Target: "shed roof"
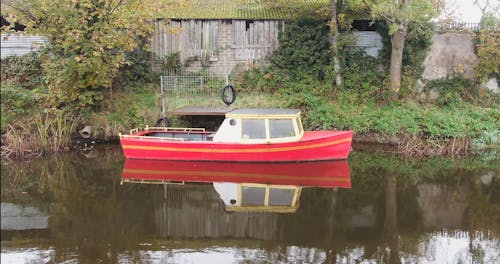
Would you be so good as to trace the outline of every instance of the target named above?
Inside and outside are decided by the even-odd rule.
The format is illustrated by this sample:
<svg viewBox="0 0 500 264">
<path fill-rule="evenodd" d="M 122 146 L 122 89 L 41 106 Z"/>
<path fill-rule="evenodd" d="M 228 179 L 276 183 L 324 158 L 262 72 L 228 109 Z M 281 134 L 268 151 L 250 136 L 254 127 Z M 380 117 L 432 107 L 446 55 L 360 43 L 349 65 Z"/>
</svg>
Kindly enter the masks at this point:
<svg viewBox="0 0 500 264">
<path fill-rule="evenodd" d="M 257 19 L 277 19 L 281 20 L 294 18 L 302 15 L 327 16 L 330 0 L 277 0 L 273 1 L 251 0 L 191 0 L 190 3 L 174 8 L 168 10 L 161 15 L 165 18 L 174 19 Z"/>
</svg>

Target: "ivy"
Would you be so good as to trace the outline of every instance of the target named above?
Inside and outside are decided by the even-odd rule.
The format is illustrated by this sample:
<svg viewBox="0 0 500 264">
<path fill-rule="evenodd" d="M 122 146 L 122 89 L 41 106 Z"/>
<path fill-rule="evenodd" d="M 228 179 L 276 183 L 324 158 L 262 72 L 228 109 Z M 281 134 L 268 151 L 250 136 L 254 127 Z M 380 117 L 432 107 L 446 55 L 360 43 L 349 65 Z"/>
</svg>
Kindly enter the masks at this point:
<svg viewBox="0 0 500 264">
<path fill-rule="evenodd" d="M 469 80 L 463 77 L 459 76 L 454 76 L 441 79 L 432 80 L 428 81 L 428 82 L 424 88 L 424 92 L 428 95 L 432 92 L 437 92 L 439 96 L 436 100 L 436 103 L 440 105 L 453 105 L 463 101 L 472 99 L 471 89 L 470 88 L 471 84 Z"/>
<path fill-rule="evenodd" d="M 308 17 L 309 18 L 302 17 L 287 23 L 286 31 L 280 33 L 279 38 L 280 47 L 275 51 L 271 61 L 274 66 L 279 69 L 288 72 L 290 76 L 294 76 L 298 79 L 305 75 L 311 75 L 316 78 L 321 80 L 325 78 L 325 67 L 329 65 L 332 57 L 330 48 L 330 44 L 328 36 L 329 28 L 325 21 Z"/>
</svg>

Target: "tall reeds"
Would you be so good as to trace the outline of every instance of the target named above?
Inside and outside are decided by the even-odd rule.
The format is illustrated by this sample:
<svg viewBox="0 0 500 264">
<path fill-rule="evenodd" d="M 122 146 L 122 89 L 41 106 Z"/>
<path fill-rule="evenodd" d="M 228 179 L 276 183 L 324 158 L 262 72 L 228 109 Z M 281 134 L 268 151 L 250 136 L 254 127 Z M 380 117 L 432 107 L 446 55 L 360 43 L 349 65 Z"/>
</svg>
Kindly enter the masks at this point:
<svg viewBox="0 0 500 264">
<path fill-rule="evenodd" d="M 2 136 L 1 154 L 2 158 L 21 158 L 39 156 L 45 153 L 52 153 L 69 148 L 70 140 L 70 135 L 73 128 L 73 123 L 63 112 L 57 112 L 53 113 L 41 113 L 23 121 L 23 123 L 15 126 L 8 125 L 6 133 Z"/>
</svg>

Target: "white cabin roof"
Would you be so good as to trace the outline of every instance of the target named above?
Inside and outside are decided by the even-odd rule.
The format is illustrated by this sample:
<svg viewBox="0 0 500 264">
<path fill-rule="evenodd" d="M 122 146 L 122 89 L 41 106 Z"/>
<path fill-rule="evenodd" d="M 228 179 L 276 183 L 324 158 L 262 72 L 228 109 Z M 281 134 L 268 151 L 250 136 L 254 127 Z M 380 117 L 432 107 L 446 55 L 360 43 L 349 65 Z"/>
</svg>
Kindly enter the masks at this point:
<svg viewBox="0 0 500 264">
<path fill-rule="evenodd" d="M 235 117 L 272 117 L 289 118 L 293 118 L 299 116 L 301 112 L 299 109 L 283 109 L 271 108 L 267 109 L 259 108 L 244 108 L 242 109 L 236 109 L 231 111 L 226 114 L 226 117 L 230 118 Z"/>
</svg>

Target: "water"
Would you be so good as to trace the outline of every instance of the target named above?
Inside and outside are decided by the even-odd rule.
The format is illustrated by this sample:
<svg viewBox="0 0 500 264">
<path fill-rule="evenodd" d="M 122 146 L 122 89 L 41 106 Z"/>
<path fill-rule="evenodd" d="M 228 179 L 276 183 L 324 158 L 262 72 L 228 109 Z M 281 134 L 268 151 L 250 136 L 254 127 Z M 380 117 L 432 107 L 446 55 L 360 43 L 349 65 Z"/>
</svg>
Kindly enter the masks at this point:
<svg viewBox="0 0 500 264">
<path fill-rule="evenodd" d="M 124 161 L 119 146 L 107 146 L 83 152 L 75 152 L 28 162 L 3 164 L 1 179 L 2 220 L 1 225 L 1 263 L 267 263 L 500 263 L 500 161 L 486 157 L 463 160 L 453 160 L 438 158 L 415 161 L 401 160 L 389 154 L 370 154 L 353 152 L 349 159 L 350 183 L 335 188 L 295 187 L 280 190 L 281 199 L 268 197 L 269 202 L 282 206 L 297 198 L 291 209 L 231 210 L 231 192 L 224 194 L 224 186 L 210 183 L 157 185 L 130 183 L 121 184 Z M 240 190 L 243 196 L 250 190 L 246 187 L 237 187 L 243 189 L 233 189 L 233 197 Z M 142 170 L 152 170 L 158 175 L 158 170 L 147 166 Z M 233 201 L 236 206 L 244 201 Z"/>
</svg>

